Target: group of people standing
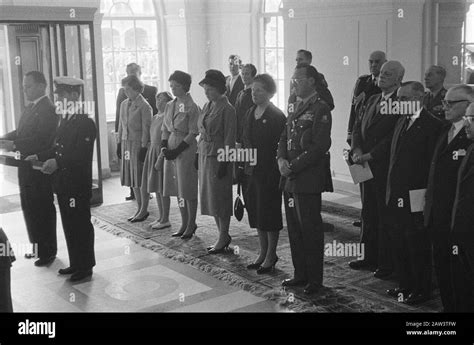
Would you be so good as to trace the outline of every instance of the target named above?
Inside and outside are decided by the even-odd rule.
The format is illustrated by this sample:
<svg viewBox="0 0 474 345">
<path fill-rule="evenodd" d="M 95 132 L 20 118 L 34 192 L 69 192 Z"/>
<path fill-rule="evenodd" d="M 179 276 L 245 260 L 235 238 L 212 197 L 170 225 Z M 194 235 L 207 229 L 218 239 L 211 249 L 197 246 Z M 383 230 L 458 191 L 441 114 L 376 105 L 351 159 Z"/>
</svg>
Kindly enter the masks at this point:
<svg viewBox="0 0 474 345">
<path fill-rule="evenodd" d="M 149 216 L 148 207 L 149 193 L 156 192 L 160 216 L 151 226 L 154 230 L 171 227 L 169 220 L 170 197 L 177 197 L 182 220 L 181 228 L 171 235 L 184 239 L 191 238 L 197 229 L 196 216 L 199 196 L 201 215 L 214 216 L 218 233 L 215 243 L 207 248 L 210 254 L 223 253 L 230 245 L 229 225 L 233 210 L 232 183 L 241 184 L 250 226 L 258 231 L 260 247 L 259 256 L 247 266 L 261 274 L 272 272 L 278 260 L 276 250 L 280 231 L 283 227 L 282 214 L 282 190 L 284 191 L 295 272 L 295 277 L 282 282 L 284 286 L 305 286 L 305 293 L 313 293 L 322 286 L 324 240 L 320 213 L 322 192 L 332 189 L 329 161 L 332 97 L 323 76 L 311 65 L 311 53 L 299 50 L 292 85 L 290 120 L 270 101 L 276 91 L 276 83 L 269 74 L 258 74 L 255 65 L 243 63 L 237 55 L 231 55 L 228 60 L 230 74 L 227 78 L 218 70 L 208 70 L 199 83 L 209 101 L 201 109 L 190 96 L 191 76 L 183 71 L 174 71 L 168 79 L 172 96 L 166 92 L 156 93 L 157 113 L 153 115 L 151 107 L 142 95 L 146 87 L 140 80 L 140 67 L 134 63 L 127 65 L 127 77 L 122 80 L 123 92 L 128 97 L 120 103 L 117 154 L 121 161 L 121 185 L 132 187 L 137 201 L 137 212 L 127 220 L 131 222 L 142 222 Z M 222 158 L 221 152 L 234 149 L 255 150 L 257 157 L 256 162 L 234 160 L 229 157 Z"/>
<path fill-rule="evenodd" d="M 474 178 L 472 150 L 474 146 L 474 91 L 472 87 L 464 84 L 454 86 L 446 90 L 443 86 L 447 71 L 439 65 L 430 66 L 425 73 L 425 85 L 417 81 L 402 82 L 405 70 L 399 61 L 387 61 L 384 51 L 374 51 L 369 58 L 370 75 L 361 76 L 356 82 L 349 121 L 348 142 L 351 146 L 351 161 L 356 164 L 368 164 L 374 177 L 361 184 L 362 208 L 362 221 L 361 242 L 365 247 L 364 259 L 350 262 L 351 269 L 366 269 L 374 271 L 374 277 L 381 279 L 395 279 L 399 287 L 387 290 L 387 294 L 396 298 L 401 302 L 414 305 L 424 302 L 432 298 L 432 266 L 436 276 L 444 311 L 449 312 L 474 312 L 474 232 Z M 402 106 L 403 102 L 419 105 L 407 114 L 385 113 L 381 109 L 389 102 Z"/>
</svg>

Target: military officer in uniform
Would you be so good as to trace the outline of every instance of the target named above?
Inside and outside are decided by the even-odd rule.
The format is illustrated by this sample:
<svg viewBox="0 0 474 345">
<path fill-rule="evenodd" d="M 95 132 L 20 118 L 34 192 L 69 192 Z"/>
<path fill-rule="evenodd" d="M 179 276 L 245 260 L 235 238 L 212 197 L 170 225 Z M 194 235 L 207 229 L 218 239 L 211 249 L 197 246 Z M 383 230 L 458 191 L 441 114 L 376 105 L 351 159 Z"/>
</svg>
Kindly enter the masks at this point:
<svg viewBox="0 0 474 345">
<path fill-rule="evenodd" d="M 277 157 L 280 172 L 282 176 L 280 186 L 284 192 L 285 205 L 291 251 L 294 268 L 294 278 L 283 281 L 282 285 L 288 287 L 304 286 L 305 294 L 311 294 L 319 290 L 323 281 L 324 235 L 321 216 L 321 193 L 327 190 L 332 183 L 328 158 L 328 151 L 331 145 L 330 135 L 332 122 L 330 106 L 320 98 L 317 89 L 322 81 L 319 73 L 313 66 L 306 64 L 298 64 L 292 78 L 296 93 L 300 100 L 294 104 L 289 106 L 289 116 L 279 142 Z"/>
<path fill-rule="evenodd" d="M 59 102 L 68 104 L 67 108 L 63 110 L 63 116 L 56 134 L 55 143 L 51 149 L 30 157 L 26 159 L 37 159 L 44 162 L 41 171 L 45 174 L 53 174 L 53 186 L 58 198 L 59 207 L 69 255 L 70 267 L 58 270 L 61 275 L 71 274 L 70 281 L 78 281 L 92 276 L 92 269 L 95 265 L 94 244 L 94 229 L 90 219 L 90 199 L 92 195 L 92 163 L 94 143 L 96 136 L 96 127 L 93 121 L 76 106 L 73 111 L 69 105 L 75 105 L 79 103 L 83 81 L 79 79 L 70 77 L 59 77 L 54 80 Z"/>
<path fill-rule="evenodd" d="M 428 90 L 425 93 L 423 104 L 426 110 L 427 110 L 441 120 L 447 122 L 445 119 L 445 112 L 443 108 L 442 102 L 445 98 L 447 91 L 444 87 L 444 80 L 446 76 L 446 71 L 443 67 L 435 65 L 431 65 L 427 70 L 424 77 L 425 85 Z"/>
</svg>

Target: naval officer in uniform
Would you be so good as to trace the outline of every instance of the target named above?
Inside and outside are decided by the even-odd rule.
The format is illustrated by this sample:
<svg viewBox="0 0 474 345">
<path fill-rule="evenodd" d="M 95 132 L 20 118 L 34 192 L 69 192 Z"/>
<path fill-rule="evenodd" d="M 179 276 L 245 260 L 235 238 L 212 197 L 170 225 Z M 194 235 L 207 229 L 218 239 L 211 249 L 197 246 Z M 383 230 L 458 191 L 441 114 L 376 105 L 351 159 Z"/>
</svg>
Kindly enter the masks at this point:
<svg viewBox="0 0 474 345">
<path fill-rule="evenodd" d="M 317 292 L 323 284 L 324 235 L 321 216 L 321 193 L 328 190 L 332 184 L 329 167 L 328 151 L 331 145 L 330 135 L 332 119 L 329 105 L 318 94 L 317 89 L 322 81 L 319 73 L 313 66 L 306 64 L 299 64 L 295 69 L 292 80 L 299 101 L 289 105 L 289 114 L 285 128 L 282 133 L 278 146 L 277 160 L 282 177 L 280 185 L 284 192 L 285 206 L 291 251 L 294 268 L 294 278 L 283 281 L 282 285 L 287 287 L 304 286 L 304 293 L 309 294 Z"/>
<path fill-rule="evenodd" d="M 41 171 L 45 174 L 53 174 L 53 186 L 58 198 L 59 207 L 69 255 L 70 267 L 58 270 L 61 275 L 71 274 L 70 281 L 78 281 L 92 276 L 92 269 L 95 265 L 94 244 L 94 229 L 90 219 L 90 199 L 92 195 L 92 163 L 94 143 L 96 136 L 96 127 L 94 122 L 76 105 L 80 105 L 81 90 L 84 83 L 80 79 L 69 77 L 57 77 L 54 81 L 59 104 L 68 105 L 62 109 L 63 115 L 56 134 L 55 143 L 53 147 L 36 155 L 27 157 L 27 159 L 37 159 L 44 162 Z M 75 105 L 73 110 L 70 105 Z"/>
</svg>

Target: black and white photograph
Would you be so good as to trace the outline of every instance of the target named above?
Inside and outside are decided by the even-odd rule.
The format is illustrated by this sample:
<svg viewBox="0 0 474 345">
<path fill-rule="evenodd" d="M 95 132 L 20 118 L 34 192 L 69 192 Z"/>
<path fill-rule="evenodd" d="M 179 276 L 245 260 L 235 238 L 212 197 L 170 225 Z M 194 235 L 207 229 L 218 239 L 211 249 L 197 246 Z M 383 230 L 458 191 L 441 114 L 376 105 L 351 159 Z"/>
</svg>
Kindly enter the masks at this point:
<svg viewBox="0 0 474 345">
<path fill-rule="evenodd" d="M 0 0 L 0 344 L 166 343 L 313 344 L 379 344 L 474 344 L 474 0 Z M 302 327 L 301 332 L 277 334 L 284 327 Z M 155 338 L 151 331 L 172 333 Z"/>
</svg>

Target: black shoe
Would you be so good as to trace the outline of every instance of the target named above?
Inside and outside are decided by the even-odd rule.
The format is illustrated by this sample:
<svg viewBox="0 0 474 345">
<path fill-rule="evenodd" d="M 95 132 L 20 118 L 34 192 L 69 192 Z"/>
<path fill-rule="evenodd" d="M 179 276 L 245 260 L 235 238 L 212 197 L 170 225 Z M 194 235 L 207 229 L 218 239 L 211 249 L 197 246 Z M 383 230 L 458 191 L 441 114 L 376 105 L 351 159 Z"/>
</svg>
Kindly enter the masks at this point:
<svg viewBox="0 0 474 345">
<path fill-rule="evenodd" d="M 380 279 L 387 279 L 392 276 L 392 271 L 388 270 L 377 269 L 374 273 L 374 277 Z"/>
<path fill-rule="evenodd" d="M 181 237 L 181 239 L 188 239 L 192 238 L 195 232 L 196 232 L 197 226 L 196 224 L 195 226 L 191 233 L 189 234 L 184 233 Z"/>
<path fill-rule="evenodd" d="M 362 223 L 360 220 L 359 221 L 355 221 L 351 224 L 356 227 L 361 227 Z"/>
<path fill-rule="evenodd" d="M 372 264 L 365 260 L 354 260 L 356 261 L 352 261 L 349 263 L 349 267 L 356 270 L 364 270 L 364 269 L 373 271 L 375 267 Z"/>
<path fill-rule="evenodd" d="M 300 280 L 290 279 L 286 279 L 282 281 L 282 286 L 287 287 L 301 287 L 306 285 L 307 283 L 306 281 Z"/>
<path fill-rule="evenodd" d="M 171 237 L 180 237 L 185 233 L 185 229 L 183 232 L 177 232 L 172 234 Z"/>
<path fill-rule="evenodd" d="M 40 267 L 47 266 L 49 265 L 55 260 L 56 256 L 50 256 L 52 257 L 45 258 L 41 258 L 34 262 L 35 266 Z"/>
<path fill-rule="evenodd" d="M 306 285 L 304 289 L 304 293 L 308 295 L 313 294 L 317 292 L 321 289 L 322 286 L 318 284 L 310 283 Z"/>
<path fill-rule="evenodd" d="M 414 305 L 422 303 L 429 300 L 430 299 L 429 295 L 424 294 L 420 293 L 414 294 L 416 293 L 411 293 L 403 302 L 409 305 Z"/>
<path fill-rule="evenodd" d="M 249 269 L 252 270 L 259 269 L 261 265 L 263 262 L 263 261 L 259 263 L 257 262 L 253 263 L 246 266 L 248 270 Z M 209 249 L 211 248 L 213 247 L 209 247 Z"/>
<path fill-rule="evenodd" d="M 27 259 L 37 258 L 36 257 L 36 255 L 32 253 L 27 253 L 23 256 Z"/>
<path fill-rule="evenodd" d="M 149 213 L 148 211 L 143 217 L 138 218 L 134 218 L 131 220 L 129 221 L 132 223 L 138 222 L 142 222 L 146 220 L 150 214 Z"/>
<path fill-rule="evenodd" d="M 394 289 L 390 289 L 386 290 L 386 292 L 389 296 L 393 297 L 398 298 L 399 294 L 402 294 L 402 296 L 407 296 L 409 295 L 409 291 L 408 289 L 396 288 L 392 288 Z"/>
<path fill-rule="evenodd" d="M 131 195 L 125 198 L 126 201 L 135 200 L 135 196 Z"/>
<path fill-rule="evenodd" d="M 210 249 L 208 251 L 209 254 L 220 254 L 225 252 L 228 248 L 230 244 L 232 239 L 230 235 L 229 234 L 229 238 L 227 242 L 223 247 L 218 249 L 214 247 L 213 247 Z"/>
<path fill-rule="evenodd" d="M 58 273 L 61 275 L 65 275 L 74 274 L 76 271 L 77 270 L 71 267 L 66 267 L 68 268 L 60 269 L 59 269 Z"/>
<path fill-rule="evenodd" d="M 275 270 L 275 266 L 278 260 L 278 257 L 276 257 L 276 258 L 272 265 L 268 267 L 264 267 L 262 266 L 257 269 L 257 274 L 264 274 L 272 272 Z"/>
<path fill-rule="evenodd" d="M 92 276 L 93 272 L 93 270 L 91 269 L 89 270 L 79 270 L 72 274 L 72 275 L 69 279 L 69 281 L 74 282 L 82 280 L 91 276 Z"/>
<path fill-rule="evenodd" d="M 127 217 L 127 221 L 131 221 L 130 222 L 135 218 L 137 214 L 136 214 L 132 216 L 128 218 Z"/>
</svg>

